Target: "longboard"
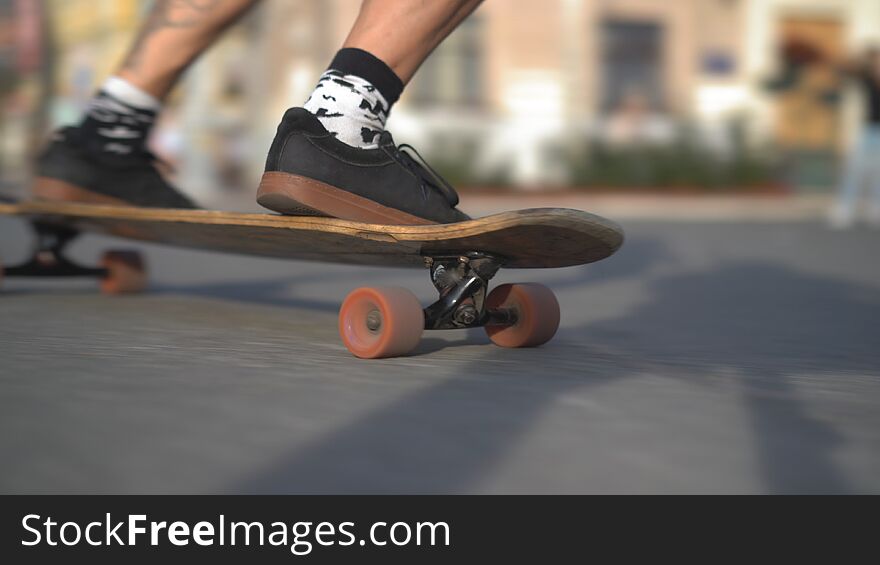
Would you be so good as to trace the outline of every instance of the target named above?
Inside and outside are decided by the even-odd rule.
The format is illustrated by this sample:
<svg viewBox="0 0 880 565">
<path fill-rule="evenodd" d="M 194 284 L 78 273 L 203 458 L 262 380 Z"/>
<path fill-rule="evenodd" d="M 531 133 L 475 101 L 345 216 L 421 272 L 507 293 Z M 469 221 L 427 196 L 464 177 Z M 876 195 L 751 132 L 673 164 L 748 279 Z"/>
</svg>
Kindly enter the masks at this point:
<svg viewBox="0 0 880 565">
<path fill-rule="evenodd" d="M 277 258 L 376 266 L 428 268 L 441 298 L 423 310 L 410 292 L 399 288 L 358 289 L 347 297 L 340 314 L 340 332 L 348 349 L 360 357 L 385 357 L 404 354 L 415 347 L 422 329 L 445 329 L 484 326 L 494 342 L 511 347 L 540 345 L 552 338 L 559 321 L 558 304 L 549 289 L 536 284 L 504 285 L 488 293 L 488 282 L 500 268 L 553 268 L 587 264 L 609 257 L 623 244 L 623 230 L 614 222 L 583 211 L 554 208 L 519 210 L 453 224 L 411 226 L 367 224 L 331 218 L 196 210 L 174 210 L 32 201 L 0 204 L 0 215 L 17 216 L 30 221 L 39 237 L 32 259 L 22 265 L 5 268 L 5 276 L 94 276 L 101 279 L 103 291 L 113 293 L 142 291 L 146 284 L 143 260 L 133 252 L 108 252 L 99 267 L 82 267 L 66 259 L 64 247 L 82 232 L 96 232 L 141 241 L 200 249 Z"/>
</svg>

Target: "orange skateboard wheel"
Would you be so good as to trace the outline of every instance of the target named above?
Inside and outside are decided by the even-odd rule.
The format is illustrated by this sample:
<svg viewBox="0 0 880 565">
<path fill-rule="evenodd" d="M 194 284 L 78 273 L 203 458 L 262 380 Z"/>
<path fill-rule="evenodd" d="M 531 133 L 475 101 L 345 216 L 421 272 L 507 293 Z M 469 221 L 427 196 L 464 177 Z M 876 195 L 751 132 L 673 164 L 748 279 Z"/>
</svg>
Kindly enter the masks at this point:
<svg viewBox="0 0 880 565">
<path fill-rule="evenodd" d="M 126 294 L 143 292 L 147 285 L 147 278 L 145 265 L 141 253 L 134 251 L 121 251 L 117 250 L 104 253 L 100 265 L 107 270 L 107 274 L 100 282 L 101 291 L 106 294 Z"/>
<path fill-rule="evenodd" d="M 384 358 L 405 355 L 414 349 L 419 343 L 424 327 L 424 314 L 420 303 L 413 293 L 406 289 L 394 287 L 370 288 L 364 287 L 352 291 L 345 299 L 340 309 L 339 320 L 339 330 L 342 340 L 349 351 L 357 357 L 367 359 Z"/>
<path fill-rule="evenodd" d="M 511 309 L 516 315 L 516 323 L 507 326 L 497 325 L 486 326 L 485 330 L 489 337 L 496 345 L 512 348 L 539 346 L 549 341 L 556 333 L 560 320 L 560 310 L 558 302 L 552 291 L 544 285 L 533 283 L 499 285 L 490 292 L 486 300 L 486 309 Z"/>
</svg>

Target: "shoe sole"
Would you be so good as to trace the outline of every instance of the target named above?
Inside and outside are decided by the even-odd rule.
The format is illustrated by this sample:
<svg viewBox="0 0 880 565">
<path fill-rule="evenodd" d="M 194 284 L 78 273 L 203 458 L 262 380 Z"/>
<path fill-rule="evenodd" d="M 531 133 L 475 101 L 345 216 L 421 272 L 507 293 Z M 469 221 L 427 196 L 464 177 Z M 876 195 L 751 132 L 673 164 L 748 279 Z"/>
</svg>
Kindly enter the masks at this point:
<svg viewBox="0 0 880 565">
<path fill-rule="evenodd" d="M 41 200 L 119 206 L 132 206 L 132 204 L 123 200 L 91 191 L 64 181 L 48 177 L 37 177 L 33 182 L 31 191 L 34 199 Z"/>
<path fill-rule="evenodd" d="M 257 201 L 261 206 L 286 215 L 307 215 L 328 216 L 348 220 L 368 223 L 398 225 L 429 225 L 438 223 L 379 204 L 371 200 L 316 180 L 293 174 L 281 172 L 265 172 L 262 177 L 257 195 Z"/>
</svg>

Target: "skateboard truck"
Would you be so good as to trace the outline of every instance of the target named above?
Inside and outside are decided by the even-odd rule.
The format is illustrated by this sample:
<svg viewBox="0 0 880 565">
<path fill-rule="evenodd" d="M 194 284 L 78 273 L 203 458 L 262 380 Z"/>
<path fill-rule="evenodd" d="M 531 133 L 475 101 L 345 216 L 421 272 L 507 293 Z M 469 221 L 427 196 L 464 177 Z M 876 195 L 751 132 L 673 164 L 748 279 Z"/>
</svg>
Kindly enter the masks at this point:
<svg viewBox="0 0 880 565">
<path fill-rule="evenodd" d="M 340 309 L 339 330 L 346 348 L 360 358 L 377 358 L 404 355 L 416 349 L 424 330 L 455 329 L 482 327 L 492 342 L 503 347 L 533 347 L 545 343 L 554 336 L 559 324 L 559 305 L 551 290 L 537 283 L 503 284 L 489 292 L 489 282 L 506 262 L 502 257 L 480 252 L 470 252 L 462 254 L 432 254 L 423 256 L 424 265 L 430 270 L 431 281 L 439 293 L 439 299 L 424 309 L 416 296 L 407 289 L 398 287 L 363 287 L 353 290 L 345 299 Z"/>
<path fill-rule="evenodd" d="M 27 261 L 19 265 L 5 268 L 4 276 L 13 277 L 86 277 L 103 278 L 107 276 L 107 268 L 97 268 L 85 267 L 74 262 L 67 258 L 64 252 L 66 247 L 79 233 L 75 230 L 34 220 L 33 226 L 37 239 L 32 257 Z"/>
<path fill-rule="evenodd" d="M 66 257 L 65 248 L 80 234 L 77 229 L 35 219 L 30 222 L 37 237 L 32 256 L 23 263 L 9 267 L 0 266 L 0 280 L 4 277 L 46 277 L 57 278 L 86 277 L 99 279 L 102 292 L 109 294 L 134 293 L 142 291 L 146 285 L 146 274 L 143 260 L 139 252 L 126 250 L 109 251 L 105 252 L 98 267 L 87 267 L 79 264 Z"/>
<path fill-rule="evenodd" d="M 425 329 L 454 329 L 476 327 L 488 325 L 509 325 L 516 322 L 516 312 L 509 309 L 487 309 L 485 304 L 489 281 L 503 265 L 503 259 L 484 253 L 472 252 L 463 255 L 437 256 L 425 257 L 425 264 L 430 270 L 431 281 L 441 296 L 437 301 L 424 309 Z"/>
</svg>

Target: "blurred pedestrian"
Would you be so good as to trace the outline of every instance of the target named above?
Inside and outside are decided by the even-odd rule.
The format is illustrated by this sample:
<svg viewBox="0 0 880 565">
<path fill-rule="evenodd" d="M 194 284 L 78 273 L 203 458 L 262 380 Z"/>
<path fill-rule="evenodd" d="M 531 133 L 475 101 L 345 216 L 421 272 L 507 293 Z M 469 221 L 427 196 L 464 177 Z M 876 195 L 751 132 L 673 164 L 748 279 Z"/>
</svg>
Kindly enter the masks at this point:
<svg viewBox="0 0 880 565">
<path fill-rule="evenodd" d="M 834 227 L 844 228 L 852 225 L 855 221 L 863 191 L 867 186 L 869 193 L 869 201 L 867 209 L 867 220 L 874 225 L 880 225 L 880 47 L 868 48 L 860 59 L 842 66 L 843 71 L 856 82 L 861 90 L 865 105 L 865 109 L 855 141 L 849 152 L 844 172 L 842 176 L 837 201 L 832 212 L 831 222 Z"/>
</svg>

